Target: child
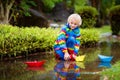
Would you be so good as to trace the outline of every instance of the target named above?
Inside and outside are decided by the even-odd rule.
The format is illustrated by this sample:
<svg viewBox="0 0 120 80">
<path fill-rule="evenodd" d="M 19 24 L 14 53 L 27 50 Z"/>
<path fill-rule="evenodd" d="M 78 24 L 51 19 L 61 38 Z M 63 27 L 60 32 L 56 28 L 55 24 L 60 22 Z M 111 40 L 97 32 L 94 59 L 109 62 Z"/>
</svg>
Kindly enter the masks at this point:
<svg viewBox="0 0 120 80">
<path fill-rule="evenodd" d="M 80 26 L 82 23 L 81 16 L 80 18 L 79 14 L 72 14 L 68 17 L 67 24 L 63 26 L 55 42 L 54 47 L 55 55 L 57 59 L 64 60 L 75 60 L 77 54 L 78 54 L 80 43 L 80 30 L 78 26 Z"/>
</svg>

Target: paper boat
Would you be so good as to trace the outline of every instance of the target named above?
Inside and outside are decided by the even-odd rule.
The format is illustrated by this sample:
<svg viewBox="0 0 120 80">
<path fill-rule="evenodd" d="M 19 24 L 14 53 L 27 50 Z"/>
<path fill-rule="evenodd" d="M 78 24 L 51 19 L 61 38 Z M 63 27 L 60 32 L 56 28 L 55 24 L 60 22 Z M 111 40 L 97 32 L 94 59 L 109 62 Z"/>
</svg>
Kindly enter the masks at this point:
<svg viewBox="0 0 120 80">
<path fill-rule="evenodd" d="M 38 67 L 42 66 L 45 62 L 45 60 L 41 61 L 28 61 L 24 63 L 27 64 L 28 67 Z"/>
<path fill-rule="evenodd" d="M 111 61 L 113 57 L 114 56 L 107 56 L 101 55 L 99 54 L 98 56 L 101 61 L 104 62 L 111 62 Z"/>
<path fill-rule="evenodd" d="M 80 55 L 82 56 L 77 56 L 75 60 L 76 61 L 84 61 L 86 55 Z"/>
</svg>

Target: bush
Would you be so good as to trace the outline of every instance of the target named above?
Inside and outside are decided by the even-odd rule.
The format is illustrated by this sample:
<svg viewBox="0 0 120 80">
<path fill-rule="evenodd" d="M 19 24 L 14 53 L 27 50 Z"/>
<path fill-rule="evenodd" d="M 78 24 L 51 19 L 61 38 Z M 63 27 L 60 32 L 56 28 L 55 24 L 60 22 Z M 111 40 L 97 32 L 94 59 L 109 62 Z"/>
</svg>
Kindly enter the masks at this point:
<svg viewBox="0 0 120 80">
<path fill-rule="evenodd" d="M 1 56 L 5 55 L 6 57 L 6 55 L 11 57 L 12 56 L 17 56 L 21 55 L 26 56 L 30 53 L 34 53 L 39 51 L 40 52 L 44 51 L 42 52 L 49 51 L 53 51 L 53 45 L 55 41 L 56 37 L 57 37 L 60 30 L 61 29 L 45 28 L 33 27 L 27 28 L 29 27 L 24 28 L 20 28 L 16 26 L 12 27 L 14 26 L 6 25 L 0 25 L 0 54 Z M 95 45 L 99 40 L 99 34 L 97 30 L 93 29 L 83 29 L 85 30 L 81 30 L 81 45 L 84 46 L 84 45 L 90 47 L 93 45 Z"/>
<path fill-rule="evenodd" d="M 81 28 L 89 28 L 94 27 L 94 26 L 96 23 L 97 18 L 98 14 L 98 10 L 97 12 L 96 8 L 88 6 L 84 6 L 79 8 L 75 11 L 81 15 L 83 23 L 82 24 Z"/>
<path fill-rule="evenodd" d="M 112 33 L 114 35 L 118 35 L 120 30 L 120 5 L 116 6 L 115 6 L 110 9 L 109 13 L 109 17 L 111 25 Z"/>
<path fill-rule="evenodd" d="M 55 37 L 54 39 L 55 35 L 53 34 L 56 34 L 54 30 L 50 28 L 41 28 L 37 27 L 33 28 L 34 27 L 28 28 L 29 27 L 24 28 L 20 28 L 16 26 L 12 27 L 14 26 L 6 25 L 0 25 L 0 39 L 1 37 L 0 42 L 0 55 L 5 55 L 12 56 L 10 55 L 16 56 L 21 55 L 21 54 L 25 56 L 26 55 L 29 53 L 33 53 L 37 51 L 48 51 L 52 50 L 52 48 L 54 41 Z"/>
<path fill-rule="evenodd" d="M 82 29 L 81 32 L 81 47 L 91 47 L 96 46 L 97 42 L 98 44 L 100 32 L 93 28 L 91 29 Z"/>
</svg>

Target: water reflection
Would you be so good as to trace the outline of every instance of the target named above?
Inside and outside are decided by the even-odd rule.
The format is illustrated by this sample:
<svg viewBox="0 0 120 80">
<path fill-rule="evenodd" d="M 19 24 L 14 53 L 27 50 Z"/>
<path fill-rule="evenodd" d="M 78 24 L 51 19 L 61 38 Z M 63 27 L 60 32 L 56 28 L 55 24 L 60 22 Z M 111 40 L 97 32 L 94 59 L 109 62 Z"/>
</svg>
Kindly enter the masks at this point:
<svg viewBox="0 0 120 80">
<path fill-rule="evenodd" d="M 57 80 L 80 80 L 80 68 L 82 65 L 82 68 L 85 68 L 83 64 L 80 63 L 80 65 L 76 65 L 79 63 L 75 64 L 77 63 L 73 61 L 61 61 L 57 62 L 57 63 L 54 68 L 55 76 Z"/>
<path fill-rule="evenodd" d="M 85 62 L 62 62 L 60 61 L 56 63 L 56 60 L 51 55 L 47 56 L 41 56 L 41 54 L 39 55 L 29 57 L 26 59 L 20 59 L 13 61 L 4 61 L 0 62 L 0 80 L 34 80 L 58 80 L 62 78 L 62 79 L 73 80 L 80 80 L 78 79 L 85 80 L 101 80 L 101 74 L 100 76 L 98 72 L 99 72 L 107 68 L 110 68 L 112 63 L 112 65 L 119 60 L 120 60 L 120 43 L 105 43 L 105 42 L 100 44 L 100 47 L 90 48 L 81 48 L 80 51 L 81 54 L 86 54 L 86 57 Z M 34 67 L 26 67 L 28 66 L 24 64 L 25 61 L 32 60 L 30 61 L 39 60 L 43 60 L 43 59 L 47 60 L 47 61 L 43 67 L 38 67 L 40 68 Z M 98 54 L 100 54 L 100 53 L 105 55 L 109 55 L 114 56 L 112 62 L 110 63 L 105 63 L 99 62 Z M 111 45 L 108 45 L 109 44 Z"/>
<path fill-rule="evenodd" d="M 98 66 L 99 67 L 105 67 L 110 68 L 111 67 L 111 63 L 109 62 L 100 62 Z"/>
<path fill-rule="evenodd" d="M 39 67 L 28 67 L 27 65 L 26 70 L 37 71 L 45 71 L 45 68 L 43 66 Z"/>
</svg>

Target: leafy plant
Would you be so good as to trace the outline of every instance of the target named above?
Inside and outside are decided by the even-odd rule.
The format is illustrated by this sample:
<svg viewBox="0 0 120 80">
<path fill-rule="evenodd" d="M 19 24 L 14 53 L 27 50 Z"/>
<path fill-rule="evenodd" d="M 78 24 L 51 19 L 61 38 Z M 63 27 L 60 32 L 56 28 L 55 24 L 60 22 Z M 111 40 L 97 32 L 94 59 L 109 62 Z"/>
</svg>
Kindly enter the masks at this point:
<svg viewBox="0 0 120 80">
<path fill-rule="evenodd" d="M 16 0 L 0 0 L 0 6 L 1 4 L 0 9 L 0 23 L 4 24 L 8 24 L 11 19 L 17 20 L 16 19 L 17 17 L 24 14 L 24 15 L 29 16 L 30 16 L 30 14 L 29 10 L 31 6 L 36 6 L 35 2 L 32 0 L 18 0 L 20 1 Z"/>
<path fill-rule="evenodd" d="M 5 55 L 10 57 L 15 56 L 23 55 L 26 56 L 30 53 L 32 53 L 40 51 L 45 51 L 43 52 L 49 51 L 53 51 L 53 46 L 57 36 L 58 36 L 58 34 L 60 30 L 58 27 L 58 29 L 48 28 L 31 27 L 30 28 L 26 27 L 24 28 L 20 28 L 16 26 L 12 27 L 14 26 L 8 25 L 0 25 L 0 38 L 1 36 L 0 43 L 0 53 L 1 57 Z M 81 46 L 85 46 L 90 47 L 96 44 L 99 40 L 99 32 L 94 29 L 81 29 Z"/>
<path fill-rule="evenodd" d="M 82 6 L 84 7 L 80 7 L 75 11 L 80 14 L 82 18 L 82 23 L 81 28 L 90 28 L 94 27 L 95 23 L 96 25 L 96 20 L 98 15 L 98 11 L 93 7 L 89 6 Z"/>
<path fill-rule="evenodd" d="M 46 0 L 42 0 L 43 3 L 45 7 L 45 9 L 43 10 L 48 11 L 49 11 L 53 9 L 54 6 L 55 8 L 55 4 L 62 1 L 63 0 L 48 0 L 50 1 Z"/>
<path fill-rule="evenodd" d="M 99 40 L 99 38 L 100 32 L 93 28 L 94 29 L 82 29 L 81 32 L 81 39 L 80 43 L 81 41 L 81 46 L 84 47 L 88 47 L 95 46 Z"/>
<path fill-rule="evenodd" d="M 120 15 L 119 13 L 120 11 L 120 5 L 117 6 L 115 6 L 110 9 L 109 13 L 109 17 L 111 25 L 112 34 L 114 35 L 118 35 L 120 31 L 120 22 L 119 24 L 120 18 L 119 19 Z"/>
</svg>

